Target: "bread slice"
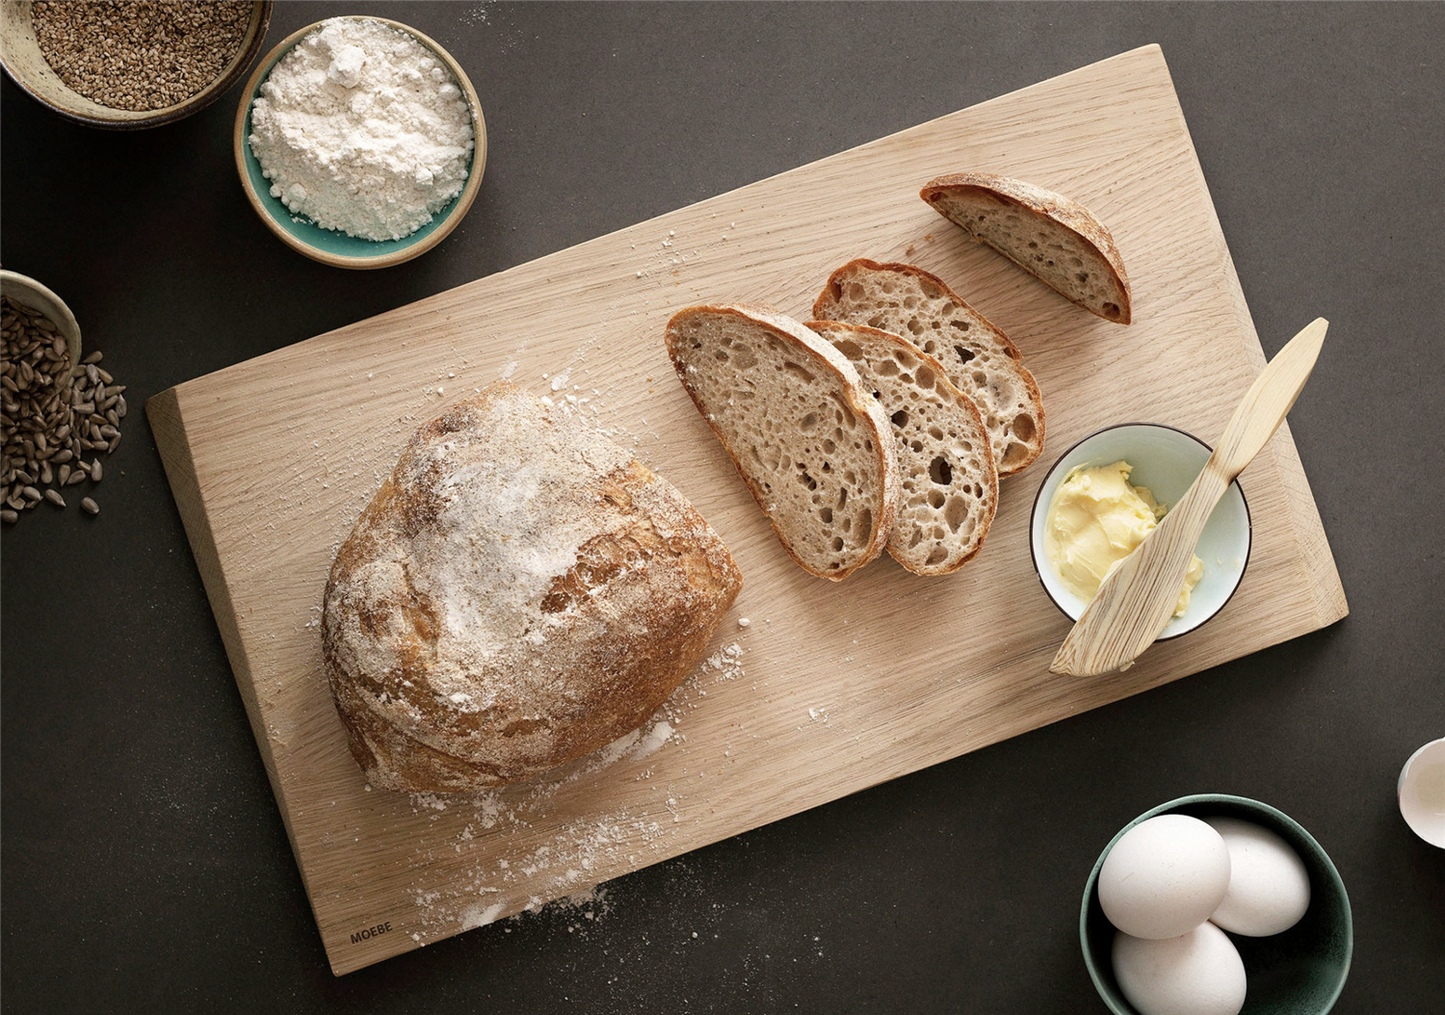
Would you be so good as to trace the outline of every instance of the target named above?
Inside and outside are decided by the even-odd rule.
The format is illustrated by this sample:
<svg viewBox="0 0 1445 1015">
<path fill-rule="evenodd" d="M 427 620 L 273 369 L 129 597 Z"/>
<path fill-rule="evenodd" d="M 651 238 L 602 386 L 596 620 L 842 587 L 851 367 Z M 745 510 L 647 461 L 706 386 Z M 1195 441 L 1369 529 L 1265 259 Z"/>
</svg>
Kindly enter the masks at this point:
<svg viewBox="0 0 1445 1015">
<path fill-rule="evenodd" d="M 522 388 L 500 380 L 454 404 L 418 430 L 336 554 L 324 592 L 321 631 L 323 663 L 353 754 L 374 787 L 422 792 L 468 791 L 524 779 L 597 750 L 645 722 L 695 666 L 741 587 L 742 577 L 722 540 L 678 491 L 577 416 L 551 406 Z"/>
<path fill-rule="evenodd" d="M 868 327 L 832 321 L 813 321 L 806 325 L 833 344 L 856 367 L 865 386 L 889 417 L 896 444 L 901 480 L 900 502 L 887 550 L 903 567 L 922 576 L 953 573 L 978 554 L 998 506 L 998 477 L 987 430 L 975 403 L 949 381 L 942 364 L 902 337 Z"/>
<path fill-rule="evenodd" d="M 810 573 L 839 581 L 877 556 L 887 544 L 898 498 L 898 474 L 892 434 L 877 402 L 863 393 L 857 372 L 844 356 L 808 328 L 768 307 L 737 304 L 690 307 L 674 315 L 666 329 L 666 345 L 682 384 L 718 437 L 788 553 Z"/>
<path fill-rule="evenodd" d="M 975 402 L 987 426 L 1000 478 L 1020 472 L 1040 456 L 1044 444 L 1045 416 L 1038 384 L 1022 363 L 1019 351 L 1006 335 L 954 293 L 940 278 L 912 265 L 857 259 L 834 271 L 813 307 L 813 318 L 862 324 L 902 336 L 942 363 L 952 383 Z"/>
<path fill-rule="evenodd" d="M 938 177 L 924 186 L 919 195 L 943 215 L 960 226 L 978 242 L 990 246 L 1080 306 L 1105 319 L 1122 324 L 1131 323 L 1131 288 L 1124 264 L 1109 230 L 1091 211 L 1072 199 L 1023 181 L 985 173 L 961 173 Z"/>
</svg>

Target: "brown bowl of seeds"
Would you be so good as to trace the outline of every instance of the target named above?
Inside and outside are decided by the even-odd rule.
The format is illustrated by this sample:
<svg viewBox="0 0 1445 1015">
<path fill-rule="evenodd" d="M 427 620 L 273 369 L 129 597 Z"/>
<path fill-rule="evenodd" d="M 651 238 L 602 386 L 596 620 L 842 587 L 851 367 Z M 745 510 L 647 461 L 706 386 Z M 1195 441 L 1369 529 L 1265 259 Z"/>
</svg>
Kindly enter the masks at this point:
<svg viewBox="0 0 1445 1015">
<path fill-rule="evenodd" d="M 91 495 L 104 474 L 101 457 L 115 451 L 120 442 L 120 428 L 126 412 L 125 390 L 100 363 L 102 356 L 98 350 L 81 359 L 80 331 L 73 313 L 57 295 L 35 280 L 8 270 L 0 270 L 0 419 L 4 461 L 0 461 L 0 522 L 13 526 L 25 511 L 44 505 L 61 509 L 78 496 L 81 509 L 92 516 L 101 510 Z M 82 491 L 69 489 L 84 484 Z"/>
<path fill-rule="evenodd" d="M 87 125 L 113 129 L 133 129 L 155 126 L 184 118 L 211 103 L 244 77 L 260 52 L 273 6 L 272 0 L 218 0 L 202 3 L 155 0 L 20 0 L 0 2 L 0 65 L 22 90 L 65 117 Z"/>
</svg>

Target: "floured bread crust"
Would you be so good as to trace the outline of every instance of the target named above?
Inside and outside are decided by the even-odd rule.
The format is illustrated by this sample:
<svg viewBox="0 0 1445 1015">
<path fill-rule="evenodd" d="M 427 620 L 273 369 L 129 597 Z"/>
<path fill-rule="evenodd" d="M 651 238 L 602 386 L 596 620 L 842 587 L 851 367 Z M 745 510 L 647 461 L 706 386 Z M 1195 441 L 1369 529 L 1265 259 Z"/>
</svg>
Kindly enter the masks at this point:
<svg viewBox="0 0 1445 1015">
<path fill-rule="evenodd" d="M 678 491 L 595 430 L 510 383 L 497 382 L 420 428 L 338 552 L 326 588 L 322 615 L 325 669 L 355 757 L 374 786 L 417 791 L 462 791 L 520 780 L 590 753 L 642 724 L 690 672 L 742 585 L 741 575 L 722 540 Z"/>
</svg>

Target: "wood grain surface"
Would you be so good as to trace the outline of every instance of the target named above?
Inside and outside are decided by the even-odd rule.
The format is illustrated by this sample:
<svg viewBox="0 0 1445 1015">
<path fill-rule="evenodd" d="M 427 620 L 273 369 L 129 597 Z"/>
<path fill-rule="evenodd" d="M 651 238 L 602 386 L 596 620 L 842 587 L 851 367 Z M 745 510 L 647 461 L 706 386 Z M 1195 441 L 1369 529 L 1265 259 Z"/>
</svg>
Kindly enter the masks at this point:
<svg viewBox="0 0 1445 1015">
<path fill-rule="evenodd" d="M 1196 633 L 1156 647 L 1126 674 L 1060 679 L 1047 666 L 1070 625 L 1043 593 L 1029 559 L 1026 525 L 1036 487 L 1056 455 L 1094 428 L 1131 419 L 1171 424 L 1212 439 L 1265 362 L 1159 48 L 1147 46 L 165 391 L 147 405 L 168 474 L 288 829 L 333 970 L 341 974 L 658 861 L 1332 623 L 1348 608 L 1289 430 L 1282 428 L 1242 477 L 1254 523 L 1254 550 L 1239 592 L 1220 615 Z M 446 800 L 369 790 L 349 753 L 321 671 L 319 610 L 326 572 L 339 543 L 395 461 L 405 437 L 452 398 L 502 375 L 574 405 L 688 495 L 733 549 L 747 583 L 704 663 L 640 737 L 535 782 L 471 798 Z M 854 256 L 912 261 L 938 274 L 1015 339 L 1042 387 L 1048 415 L 1048 447 L 1037 466 L 1001 484 L 1001 508 L 980 557 L 952 577 L 921 579 L 884 558 L 838 586 L 810 576 L 790 562 L 670 369 L 661 336 L 670 313 L 694 302 L 763 301 L 802 317 L 831 270 Z M 1087 314 L 945 222 L 916 195 L 925 180 L 961 168 L 1011 174 L 1078 198 L 1110 225 L 1133 278 L 1135 324 L 1123 328 Z"/>
</svg>

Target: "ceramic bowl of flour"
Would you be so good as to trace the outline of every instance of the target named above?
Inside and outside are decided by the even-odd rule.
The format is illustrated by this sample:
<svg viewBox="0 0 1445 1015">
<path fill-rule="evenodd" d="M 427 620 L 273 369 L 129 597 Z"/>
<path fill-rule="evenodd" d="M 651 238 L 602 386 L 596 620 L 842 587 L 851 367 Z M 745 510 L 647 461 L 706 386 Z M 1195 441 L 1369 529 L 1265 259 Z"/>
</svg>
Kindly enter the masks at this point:
<svg viewBox="0 0 1445 1015">
<path fill-rule="evenodd" d="M 479 189 L 486 161 L 486 127 L 477 92 L 458 62 L 432 39 L 410 27 L 386 18 L 351 16 L 314 23 L 290 35 L 262 58 L 245 86 L 234 125 L 234 154 L 243 189 L 262 222 L 284 243 L 308 257 L 332 266 L 360 269 L 384 268 L 410 260 L 437 245 L 464 218 Z M 436 93 L 448 99 L 451 107 L 463 101 L 470 119 L 473 144 L 462 181 L 458 157 L 437 162 L 436 150 L 424 147 L 450 139 L 419 137 L 416 153 L 385 136 L 413 137 L 412 123 L 435 123 L 437 110 L 424 107 Z M 297 99 L 308 61 L 326 72 L 328 83 Z M 349 128 L 345 110 L 334 107 L 355 95 L 368 106 Z M 278 150 L 274 139 L 303 134 L 305 149 Z M 296 131 L 278 115 L 283 112 L 324 126 Z M 398 122 L 375 136 L 365 135 L 372 121 L 389 116 Z M 273 175 L 268 178 L 252 142 L 254 134 Z M 392 145 L 373 158 L 379 141 Z M 331 173 L 331 166 L 349 160 L 351 164 Z M 362 186 L 353 198 L 348 180 Z M 259 113 L 257 99 L 267 100 Z"/>
</svg>

